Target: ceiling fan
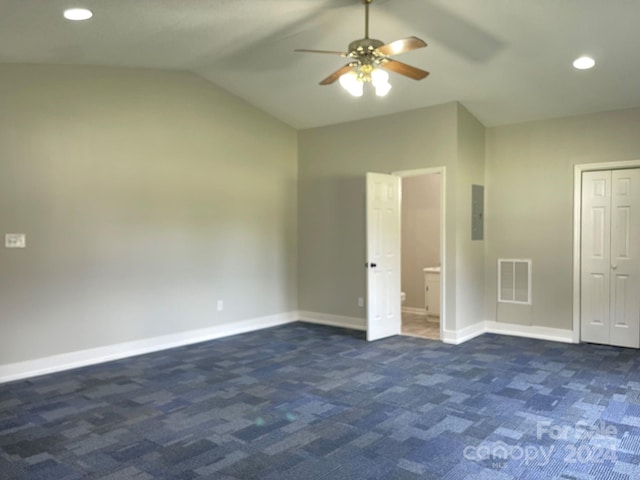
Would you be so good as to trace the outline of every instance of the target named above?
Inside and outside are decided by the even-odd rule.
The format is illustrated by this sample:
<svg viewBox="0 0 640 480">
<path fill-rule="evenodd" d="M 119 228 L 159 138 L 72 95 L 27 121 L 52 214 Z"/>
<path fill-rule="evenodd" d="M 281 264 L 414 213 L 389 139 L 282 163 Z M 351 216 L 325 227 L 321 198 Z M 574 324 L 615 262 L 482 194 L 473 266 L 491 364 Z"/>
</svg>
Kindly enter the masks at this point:
<svg viewBox="0 0 640 480">
<path fill-rule="evenodd" d="M 361 0 L 365 8 L 365 37 L 349 43 L 347 52 L 301 49 L 296 49 L 295 52 L 307 52 L 339 55 L 345 58 L 349 58 L 350 62 L 339 69 L 320 82 L 320 85 L 330 85 L 339 79 L 342 86 L 354 96 L 362 96 L 364 83 L 371 82 L 376 90 L 376 94 L 380 96 L 386 95 L 392 87 L 388 82 L 388 74 L 385 70 L 391 71 L 406 76 L 415 80 L 421 80 L 428 76 L 429 72 L 395 60 L 391 56 L 428 46 L 424 41 L 414 36 L 399 40 L 386 44 L 380 40 L 369 38 L 369 7 L 373 0 Z"/>
</svg>

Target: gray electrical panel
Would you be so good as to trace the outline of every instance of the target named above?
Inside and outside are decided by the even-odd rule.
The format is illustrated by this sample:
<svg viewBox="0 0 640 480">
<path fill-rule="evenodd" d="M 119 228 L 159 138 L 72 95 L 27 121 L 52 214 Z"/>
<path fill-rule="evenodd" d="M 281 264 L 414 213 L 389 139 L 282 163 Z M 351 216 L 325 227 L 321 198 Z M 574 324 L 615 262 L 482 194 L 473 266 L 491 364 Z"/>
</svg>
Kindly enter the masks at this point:
<svg viewBox="0 0 640 480">
<path fill-rule="evenodd" d="M 484 240 L 484 228 L 483 224 L 484 218 L 484 186 L 478 185 L 472 185 L 472 220 L 471 218 L 472 226 L 472 240 Z"/>
</svg>

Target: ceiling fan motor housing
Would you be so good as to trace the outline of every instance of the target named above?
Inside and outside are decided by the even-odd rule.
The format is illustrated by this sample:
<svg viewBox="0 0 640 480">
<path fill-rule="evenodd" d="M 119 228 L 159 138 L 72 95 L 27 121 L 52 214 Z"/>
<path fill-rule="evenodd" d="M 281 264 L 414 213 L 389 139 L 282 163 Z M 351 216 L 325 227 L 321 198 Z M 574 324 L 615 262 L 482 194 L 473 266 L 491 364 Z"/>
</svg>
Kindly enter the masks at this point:
<svg viewBox="0 0 640 480">
<path fill-rule="evenodd" d="M 384 42 L 376 39 L 365 38 L 363 39 L 355 40 L 349 44 L 348 50 L 351 55 L 359 55 L 367 53 L 371 53 L 378 48 L 384 45 Z"/>
</svg>

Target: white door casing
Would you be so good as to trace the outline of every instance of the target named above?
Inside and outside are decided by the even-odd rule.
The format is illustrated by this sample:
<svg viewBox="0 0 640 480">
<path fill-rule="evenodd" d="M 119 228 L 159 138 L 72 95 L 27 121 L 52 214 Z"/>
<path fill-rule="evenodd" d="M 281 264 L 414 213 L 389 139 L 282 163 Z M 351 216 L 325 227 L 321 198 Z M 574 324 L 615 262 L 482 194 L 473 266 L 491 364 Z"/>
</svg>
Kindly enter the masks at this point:
<svg viewBox="0 0 640 480">
<path fill-rule="evenodd" d="M 640 168 L 583 172 L 582 184 L 581 277 L 581 337 L 583 341 L 635 348 L 640 348 Z"/>
<path fill-rule="evenodd" d="M 401 300 L 399 294 L 401 287 L 400 265 L 401 267 L 400 248 L 401 222 L 401 185 L 399 176 L 374 173 L 366 173 L 367 277 L 367 340 L 370 341 L 401 334 Z"/>
</svg>

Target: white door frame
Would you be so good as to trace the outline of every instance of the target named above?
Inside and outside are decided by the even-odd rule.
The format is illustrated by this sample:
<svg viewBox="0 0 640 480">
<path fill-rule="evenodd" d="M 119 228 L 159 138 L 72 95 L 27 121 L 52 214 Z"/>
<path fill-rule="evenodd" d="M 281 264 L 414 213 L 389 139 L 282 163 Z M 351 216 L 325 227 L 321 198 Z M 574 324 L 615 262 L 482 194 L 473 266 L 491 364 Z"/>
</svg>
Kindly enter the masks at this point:
<svg viewBox="0 0 640 480">
<path fill-rule="evenodd" d="M 598 163 L 582 164 L 576 164 L 574 167 L 574 219 L 573 217 L 574 229 L 573 262 L 573 335 L 572 337 L 573 343 L 580 343 L 580 297 L 581 293 L 580 288 L 581 272 L 580 268 L 581 258 L 581 218 L 582 206 L 581 202 L 582 194 L 582 172 L 586 171 L 611 170 L 640 167 L 640 160 L 630 160 L 628 161 L 618 161 Z"/>
<path fill-rule="evenodd" d="M 443 341 L 447 318 L 446 289 L 446 267 L 447 263 L 446 250 L 446 187 L 446 167 L 442 166 L 438 167 L 433 167 L 418 169 L 398 171 L 391 172 L 391 174 L 402 178 L 407 177 L 412 177 L 431 174 L 440 174 L 440 243 L 440 258 L 441 262 L 440 285 L 440 341 Z M 400 297 L 401 292 L 397 291 L 397 296 Z"/>
</svg>

